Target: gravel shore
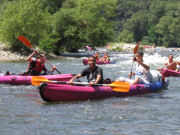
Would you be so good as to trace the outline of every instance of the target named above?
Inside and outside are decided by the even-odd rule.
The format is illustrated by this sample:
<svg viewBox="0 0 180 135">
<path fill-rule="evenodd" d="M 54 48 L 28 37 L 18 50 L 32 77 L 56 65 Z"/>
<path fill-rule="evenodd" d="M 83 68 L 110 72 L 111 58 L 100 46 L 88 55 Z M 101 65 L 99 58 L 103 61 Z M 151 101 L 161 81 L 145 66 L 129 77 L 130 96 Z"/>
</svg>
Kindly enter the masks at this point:
<svg viewBox="0 0 180 135">
<path fill-rule="evenodd" d="M 4 44 L 0 44 L 0 61 L 10 61 L 21 60 L 25 60 L 26 58 L 26 56 L 23 56 L 17 53 L 13 53 L 10 51 L 9 50 Z"/>
<path fill-rule="evenodd" d="M 0 61 L 11 61 L 22 60 L 26 60 L 27 56 L 20 55 L 20 54 L 9 51 L 9 49 L 4 45 L 6 44 L 0 44 Z M 115 47 L 115 48 L 119 46 L 122 47 L 124 53 L 125 52 L 133 52 L 133 48 L 135 47 L 135 44 L 129 44 L 123 43 L 125 44 L 120 44 L 116 43 L 116 44 L 112 46 Z M 167 52 L 165 51 L 171 52 L 175 51 L 180 52 L 180 48 L 169 48 L 157 47 L 156 46 L 156 51 L 158 48 L 160 51 Z M 144 48 L 144 51 L 149 52 L 153 52 L 155 49 L 155 48 L 154 48 L 150 46 L 146 48 Z M 51 58 L 57 58 L 57 56 L 51 55 L 53 56 L 48 56 Z M 140 45 L 143 46 L 145 45 Z"/>
</svg>

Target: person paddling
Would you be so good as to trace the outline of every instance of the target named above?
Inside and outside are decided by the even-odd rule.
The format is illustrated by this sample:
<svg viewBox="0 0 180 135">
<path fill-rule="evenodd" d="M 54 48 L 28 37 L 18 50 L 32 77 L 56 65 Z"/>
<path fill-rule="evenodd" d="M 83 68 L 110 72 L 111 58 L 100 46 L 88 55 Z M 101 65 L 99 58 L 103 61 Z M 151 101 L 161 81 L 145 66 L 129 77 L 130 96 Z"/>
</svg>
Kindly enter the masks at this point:
<svg viewBox="0 0 180 135">
<path fill-rule="evenodd" d="M 109 61 L 110 61 L 109 55 L 108 52 L 105 52 L 104 55 L 105 56 L 101 58 L 104 62 Z"/>
<path fill-rule="evenodd" d="M 164 69 L 168 69 L 176 71 L 180 71 L 179 68 L 180 62 L 174 61 L 173 56 L 174 55 L 170 54 L 168 56 L 168 62 L 165 63 L 164 66 L 165 67 L 159 68 L 156 70 L 162 71 Z"/>
<path fill-rule="evenodd" d="M 29 64 L 27 72 L 24 73 L 24 75 L 41 75 L 52 74 L 53 72 L 56 68 L 56 66 L 53 66 L 51 71 L 49 72 L 45 66 L 45 56 L 43 55 L 39 55 L 39 53 L 35 50 L 34 52 L 27 57 L 27 62 L 28 60 Z M 38 55 L 36 59 L 33 57 L 36 55 Z"/>
<path fill-rule="evenodd" d="M 69 82 L 71 84 L 73 84 L 74 80 L 82 77 L 87 76 L 87 79 L 90 84 L 90 85 L 97 84 L 102 84 L 103 82 L 103 71 L 100 67 L 96 66 L 96 61 L 95 57 L 89 57 L 88 60 L 89 67 L 85 69 L 79 74 L 78 74 L 72 78 Z"/>
<path fill-rule="evenodd" d="M 131 76 L 134 76 L 134 79 L 128 79 L 129 78 L 120 77 L 117 79 L 115 80 L 117 81 L 121 81 L 128 82 L 131 84 L 129 85 L 142 84 L 146 84 L 150 82 L 150 66 L 146 63 L 143 61 L 143 57 L 144 53 L 142 51 L 138 51 L 135 55 L 135 58 L 133 59 L 136 63 L 137 62 L 136 68 L 135 72 L 130 73 L 129 76 L 131 78 Z"/>
<path fill-rule="evenodd" d="M 98 52 L 96 52 L 94 56 L 96 59 L 97 60 L 101 59 L 100 58 L 100 53 Z"/>
</svg>

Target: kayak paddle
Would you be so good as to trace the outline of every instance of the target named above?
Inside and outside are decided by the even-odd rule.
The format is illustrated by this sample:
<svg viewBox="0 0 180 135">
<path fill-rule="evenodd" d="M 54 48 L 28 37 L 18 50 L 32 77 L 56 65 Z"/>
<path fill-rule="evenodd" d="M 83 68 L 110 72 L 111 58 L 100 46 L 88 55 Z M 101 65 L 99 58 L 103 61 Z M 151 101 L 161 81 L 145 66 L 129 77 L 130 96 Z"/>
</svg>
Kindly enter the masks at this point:
<svg viewBox="0 0 180 135">
<path fill-rule="evenodd" d="M 138 41 L 134 49 L 134 56 L 135 58 L 135 54 L 136 54 L 140 44 L 140 41 Z M 131 80 L 132 72 L 133 65 L 134 63 L 134 59 L 133 62 L 131 66 L 131 70 L 130 74 L 131 74 L 130 78 Z"/>
<path fill-rule="evenodd" d="M 25 45 L 33 50 L 35 50 L 33 46 L 32 46 L 30 41 L 25 37 L 21 35 L 21 36 L 18 37 L 19 40 Z M 52 68 L 53 66 L 46 58 L 45 60 Z M 61 73 L 59 70 L 55 69 L 60 75 Z M 39 55 L 40 55 L 40 54 L 39 53 Z"/>
<path fill-rule="evenodd" d="M 126 82 L 115 81 L 110 84 L 95 84 L 95 86 L 107 86 L 111 87 L 113 91 L 120 92 L 129 92 L 130 88 L 130 84 Z M 51 83 L 66 84 L 72 85 L 68 82 L 64 81 L 60 81 L 48 80 L 47 78 L 39 76 L 33 76 L 31 79 L 31 84 L 34 85 L 39 86 L 42 82 Z M 81 82 L 73 82 L 73 84 L 85 85 L 89 85 L 89 83 Z"/>
<path fill-rule="evenodd" d="M 93 51 L 92 48 L 87 45 L 86 47 L 89 51 Z"/>
</svg>

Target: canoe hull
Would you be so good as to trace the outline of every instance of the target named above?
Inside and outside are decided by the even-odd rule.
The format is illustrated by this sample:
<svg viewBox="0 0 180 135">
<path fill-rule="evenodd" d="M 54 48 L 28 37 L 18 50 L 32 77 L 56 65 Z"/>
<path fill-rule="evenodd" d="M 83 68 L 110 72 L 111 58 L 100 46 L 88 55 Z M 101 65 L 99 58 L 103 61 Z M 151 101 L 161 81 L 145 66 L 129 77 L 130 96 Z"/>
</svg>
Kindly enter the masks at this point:
<svg viewBox="0 0 180 135">
<path fill-rule="evenodd" d="M 51 102 L 70 101 L 76 101 L 92 99 L 99 99 L 113 97 L 121 97 L 130 96 L 148 93 L 151 92 L 156 92 L 163 88 L 167 87 L 168 85 L 168 83 L 167 82 L 161 83 L 163 82 L 157 82 L 152 84 L 144 85 L 145 84 L 134 85 L 130 87 L 130 91 L 128 92 L 116 92 L 111 89 L 111 87 L 95 86 L 97 87 L 83 86 L 76 86 L 57 84 L 45 84 L 47 83 L 41 84 L 40 88 L 39 86 L 39 91 L 42 99 L 47 102 Z"/>
<path fill-rule="evenodd" d="M 115 64 L 117 62 L 113 61 L 105 61 L 105 62 L 100 60 L 96 60 L 96 64 L 102 65 L 103 64 Z M 88 64 L 88 59 L 83 59 L 83 64 L 86 65 Z"/>
<path fill-rule="evenodd" d="M 180 72 L 179 72 L 172 70 L 168 69 L 164 69 L 161 73 L 163 77 L 180 77 Z"/>
<path fill-rule="evenodd" d="M 28 76 L 12 75 L 7 75 L 3 76 L 0 76 L 0 84 L 4 84 L 15 85 L 31 85 L 31 80 L 32 76 Z M 60 74 L 58 75 L 41 75 L 41 76 L 46 78 L 50 80 L 64 81 L 68 81 L 74 76 L 71 74 Z"/>
</svg>

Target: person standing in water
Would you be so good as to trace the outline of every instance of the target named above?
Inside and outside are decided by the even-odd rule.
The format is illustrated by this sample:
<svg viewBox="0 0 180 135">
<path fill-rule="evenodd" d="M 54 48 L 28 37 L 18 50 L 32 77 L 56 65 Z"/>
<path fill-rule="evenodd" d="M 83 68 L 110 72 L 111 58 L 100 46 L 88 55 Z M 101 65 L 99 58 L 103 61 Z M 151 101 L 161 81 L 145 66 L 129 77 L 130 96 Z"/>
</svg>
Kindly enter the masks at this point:
<svg viewBox="0 0 180 135">
<path fill-rule="evenodd" d="M 90 85 L 97 84 L 102 84 L 103 82 L 103 71 L 100 67 L 96 66 L 96 61 L 95 57 L 89 57 L 88 60 L 89 67 L 85 69 L 79 74 L 78 74 L 72 78 L 69 82 L 71 84 L 73 84 L 74 80 L 82 77 L 87 76 L 87 79 Z"/>
</svg>

